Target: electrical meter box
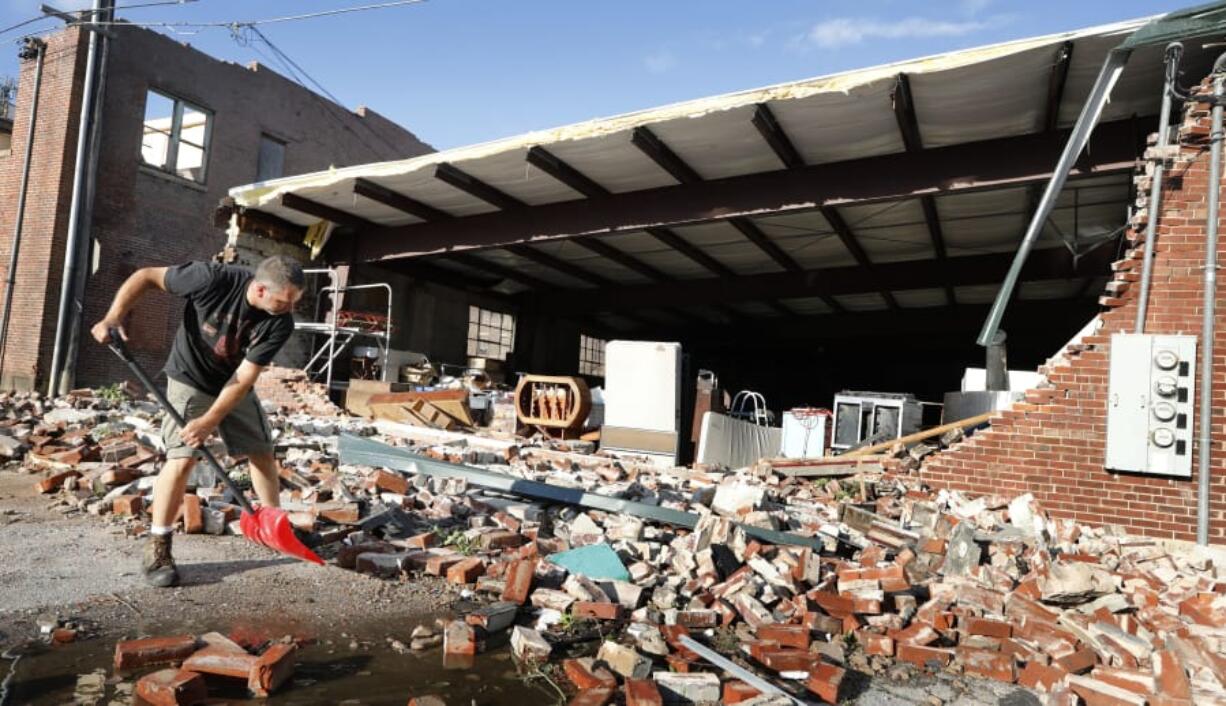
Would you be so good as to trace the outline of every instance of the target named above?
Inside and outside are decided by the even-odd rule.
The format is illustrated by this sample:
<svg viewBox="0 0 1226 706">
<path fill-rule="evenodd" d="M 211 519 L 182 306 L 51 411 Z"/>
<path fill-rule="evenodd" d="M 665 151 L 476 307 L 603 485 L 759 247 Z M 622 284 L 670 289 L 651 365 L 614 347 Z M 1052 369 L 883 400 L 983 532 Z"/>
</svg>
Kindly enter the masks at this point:
<svg viewBox="0 0 1226 706">
<path fill-rule="evenodd" d="M 1114 334 L 1112 338 L 1107 406 L 1106 467 L 1113 470 L 1182 477 L 1191 477 L 1192 444 L 1194 429 L 1194 388 L 1196 337 L 1179 335 Z"/>
</svg>

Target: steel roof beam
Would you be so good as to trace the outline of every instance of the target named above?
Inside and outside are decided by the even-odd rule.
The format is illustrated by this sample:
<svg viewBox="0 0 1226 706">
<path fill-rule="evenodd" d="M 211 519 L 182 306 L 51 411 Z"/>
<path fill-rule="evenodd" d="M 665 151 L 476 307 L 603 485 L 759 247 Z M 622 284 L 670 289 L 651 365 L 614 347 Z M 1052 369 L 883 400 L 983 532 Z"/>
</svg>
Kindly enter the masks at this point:
<svg viewBox="0 0 1226 706">
<path fill-rule="evenodd" d="M 356 178 L 353 185 L 353 193 L 429 222 L 434 221 L 447 220 L 453 218 L 450 214 L 417 200 L 399 193 L 366 179 Z"/>
</svg>

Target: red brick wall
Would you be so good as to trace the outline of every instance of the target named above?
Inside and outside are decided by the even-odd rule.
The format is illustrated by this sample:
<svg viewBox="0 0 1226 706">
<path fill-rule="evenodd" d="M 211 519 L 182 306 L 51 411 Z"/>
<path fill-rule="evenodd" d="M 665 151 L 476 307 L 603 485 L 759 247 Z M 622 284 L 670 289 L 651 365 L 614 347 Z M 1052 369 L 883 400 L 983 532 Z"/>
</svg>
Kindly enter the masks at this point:
<svg viewBox="0 0 1226 706">
<path fill-rule="evenodd" d="M 48 36 L 37 119 L 19 257 L 13 283 L 13 299 L 3 369 L 3 386 L 27 387 L 48 371 L 64 252 L 69 200 L 66 196 L 71 190 L 85 45 L 77 29 L 71 29 Z M 22 61 L 10 154 L 0 158 L 0 268 L 5 278 L 12 251 L 18 193 L 27 142 L 36 61 Z"/>
<path fill-rule="evenodd" d="M 121 281 L 138 267 L 212 258 L 225 246 L 225 231 L 212 225 L 212 212 L 230 188 L 255 181 L 260 133 L 268 133 L 286 142 L 285 175 L 421 154 L 433 150 L 409 132 L 368 109 L 352 111 L 331 103 L 263 66 L 245 66 L 218 60 L 163 35 L 136 27 L 116 27 L 108 64 L 97 188 L 92 226 L 96 250 L 84 302 L 83 330 L 102 317 Z M 13 315 L 0 387 L 45 387 L 57 313 L 84 57 L 84 41 L 78 42 L 76 29 L 50 35 L 43 87 Z M 151 87 L 204 107 L 215 116 L 205 184 L 193 184 L 140 166 L 139 155 L 146 96 Z M 35 64 L 28 60 L 22 66 L 11 156 L 0 158 L 0 268 L 7 265 Z M 179 321 L 180 303 L 158 292 L 143 301 L 132 316 L 133 348 L 150 371 L 160 369 Z M 104 385 L 127 377 L 126 368 L 108 352 L 84 337 L 78 353 L 77 385 Z"/>
<path fill-rule="evenodd" d="M 1030 491 L 1053 515 L 1096 524 L 1113 523 L 1153 538 L 1196 539 L 1196 456 L 1200 449 L 1193 448 L 1193 478 L 1181 479 L 1112 472 L 1104 468 L 1108 367 L 1111 333 L 1134 331 L 1147 209 L 1141 208 L 1130 225 L 1131 250 L 1113 266 L 1116 275 L 1101 300 L 1103 328 L 1066 352 L 1048 369 L 1045 389 L 1028 391 L 1026 401 L 992 418 L 992 425 L 951 450 L 930 457 L 919 473 L 933 485 L 1010 496 Z M 1203 260 L 1207 217 L 1209 116 L 1206 105 L 1189 106 L 1180 130 L 1181 148 L 1173 162 L 1168 162 L 1155 243 L 1153 279 L 1145 333 L 1199 335 L 1201 329 Z M 1226 301 L 1217 295 L 1213 398 L 1214 402 L 1210 542 L 1221 544 L 1226 537 L 1226 456 L 1222 452 L 1226 406 Z M 1136 180 L 1139 198 L 1147 200 L 1151 182 L 1141 169 Z M 1218 260 L 1226 262 L 1226 240 L 1220 240 Z M 1219 227 L 1226 236 L 1226 212 L 1219 214 Z"/>
</svg>

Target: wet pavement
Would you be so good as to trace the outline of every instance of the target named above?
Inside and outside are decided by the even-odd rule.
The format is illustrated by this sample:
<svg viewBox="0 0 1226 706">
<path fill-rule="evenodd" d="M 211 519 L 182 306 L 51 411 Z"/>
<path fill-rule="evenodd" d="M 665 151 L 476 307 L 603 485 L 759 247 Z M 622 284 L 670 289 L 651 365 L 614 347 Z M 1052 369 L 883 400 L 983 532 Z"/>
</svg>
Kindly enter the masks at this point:
<svg viewBox="0 0 1226 706">
<path fill-rule="evenodd" d="M 542 678 L 525 679 L 520 674 L 506 644 L 491 643 L 488 651 L 479 655 L 472 670 L 452 671 L 442 669 L 441 647 L 418 653 L 401 653 L 391 647 L 388 638 L 406 639 L 415 622 L 389 630 L 386 625 L 373 625 L 319 636 L 314 644 L 307 644 L 300 652 L 293 678 L 281 690 L 265 699 L 251 701 L 276 706 L 299 704 L 403 705 L 412 696 L 443 695 L 449 704 L 550 704 L 560 701 L 560 694 Z M 66 704 L 131 704 L 135 679 L 153 669 L 122 677 L 116 675 L 112 667 L 115 642 L 123 637 L 105 636 L 54 647 L 37 642 L 9 650 L 8 656 L 18 655 L 5 706 L 17 705 L 48 706 Z M 230 689 L 223 678 L 210 681 L 210 696 L 247 701 L 245 683 L 235 680 Z M 183 626 L 166 625 L 155 634 L 184 634 Z M 15 661 L 0 661 L 0 675 L 8 674 Z"/>
</svg>

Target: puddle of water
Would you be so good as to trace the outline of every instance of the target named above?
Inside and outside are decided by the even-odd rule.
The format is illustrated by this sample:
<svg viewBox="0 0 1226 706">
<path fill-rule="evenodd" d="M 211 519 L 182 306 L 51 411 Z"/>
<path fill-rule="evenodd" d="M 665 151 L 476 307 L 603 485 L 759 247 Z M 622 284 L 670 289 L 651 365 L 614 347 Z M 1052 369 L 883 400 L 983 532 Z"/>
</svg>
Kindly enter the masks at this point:
<svg viewBox="0 0 1226 706">
<path fill-rule="evenodd" d="M 441 647 L 420 653 L 399 654 L 386 644 L 387 630 L 368 630 L 319 635 L 319 641 L 300 650 L 293 678 L 280 691 L 259 703 L 275 706 L 318 704 L 404 705 L 410 696 L 440 695 L 450 704 L 477 705 L 515 703 L 544 705 L 557 703 L 560 697 L 552 688 L 538 680 L 526 682 L 519 677 L 504 638 L 491 641 L 488 651 L 477 656 L 472 670 L 444 670 Z M 56 706 L 63 704 L 130 704 L 136 677 L 119 680 L 111 668 L 116 639 L 103 637 L 54 648 L 39 646 L 24 650 L 8 695 L 7 705 Z M 243 700 L 247 696 L 244 684 L 210 678 L 210 697 Z M 13 663 L 0 660 L 0 680 Z M 152 634 L 183 634 L 182 626 L 177 630 L 166 630 Z M 407 641 L 407 635 L 392 635 Z"/>
</svg>

